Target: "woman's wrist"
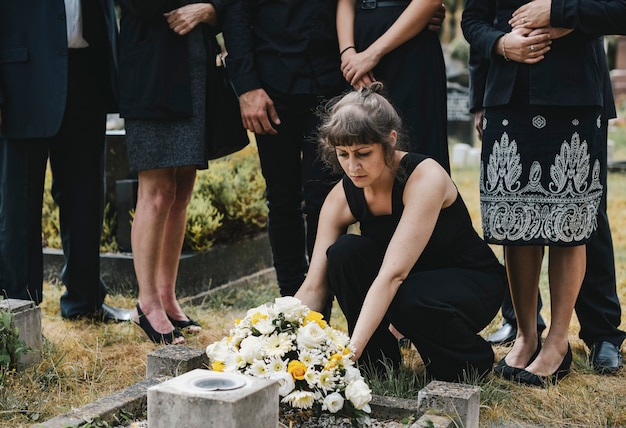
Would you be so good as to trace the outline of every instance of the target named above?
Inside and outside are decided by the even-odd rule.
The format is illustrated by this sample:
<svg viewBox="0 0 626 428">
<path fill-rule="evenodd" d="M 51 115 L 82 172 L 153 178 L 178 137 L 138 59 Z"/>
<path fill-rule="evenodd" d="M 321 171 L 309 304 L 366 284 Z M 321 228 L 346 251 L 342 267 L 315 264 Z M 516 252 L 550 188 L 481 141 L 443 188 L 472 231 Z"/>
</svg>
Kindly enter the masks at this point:
<svg viewBox="0 0 626 428">
<path fill-rule="evenodd" d="M 354 45 L 350 45 L 341 50 L 339 56 L 340 54 L 340 58 L 342 57 L 344 53 L 351 49 L 354 49 L 356 52 L 356 47 Z"/>
<path fill-rule="evenodd" d="M 506 48 L 506 39 L 509 33 L 505 33 L 501 38 L 500 40 L 501 42 L 501 47 L 502 55 L 506 61 L 510 61 L 510 59 L 507 55 Z"/>
</svg>

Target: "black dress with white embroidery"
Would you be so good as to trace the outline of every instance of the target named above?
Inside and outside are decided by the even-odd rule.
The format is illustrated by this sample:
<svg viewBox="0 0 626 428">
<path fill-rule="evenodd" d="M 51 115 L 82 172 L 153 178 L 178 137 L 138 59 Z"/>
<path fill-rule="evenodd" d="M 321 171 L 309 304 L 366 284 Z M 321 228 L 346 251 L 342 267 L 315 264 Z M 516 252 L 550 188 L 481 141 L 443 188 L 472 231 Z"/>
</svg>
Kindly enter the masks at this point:
<svg viewBox="0 0 626 428">
<path fill-rule="evenodd" d="M 602 108 L 593 106 L 574 107 L 530 105 L 528 93 L 530 66 L 522 66 L 518 74 L 511 102 L 505 106 L 484 109 L 480 186 L 481 210 L 484 236 L 489 243 L 508 245 L 540 245 L 573 246 L 587 243 L 594 234 L 597 226 L 597 214 L 603 189 L 600 178 L 607 171 L 602 171 Z"/>
</svg>

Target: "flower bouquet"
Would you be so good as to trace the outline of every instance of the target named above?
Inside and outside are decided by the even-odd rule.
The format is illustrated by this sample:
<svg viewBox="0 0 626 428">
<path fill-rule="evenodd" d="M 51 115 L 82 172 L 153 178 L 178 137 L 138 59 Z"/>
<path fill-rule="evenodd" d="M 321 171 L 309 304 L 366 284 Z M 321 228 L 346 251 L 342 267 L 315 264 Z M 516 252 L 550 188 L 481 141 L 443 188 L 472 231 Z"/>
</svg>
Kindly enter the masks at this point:
<svg viewBox="0 0 626 428">
<path fill-rule="evenodd" d="M 281 297 L 270 303 L 249 310 L 244 319 L 237 320 L 229 336 L 209 345 L 206 350 L 213 371 L 242 373 L 251 376 L 278 380 L 281 402 L 295 409 L 309 410 L 318 415 L 323 411 L 350 417 L 355 426 L 369 424 L 371 392 L 351 358 L 354 352 L 347 335 L 327 325 L 320 313 L 310 310 L 295 297 Z"/>
</svg>

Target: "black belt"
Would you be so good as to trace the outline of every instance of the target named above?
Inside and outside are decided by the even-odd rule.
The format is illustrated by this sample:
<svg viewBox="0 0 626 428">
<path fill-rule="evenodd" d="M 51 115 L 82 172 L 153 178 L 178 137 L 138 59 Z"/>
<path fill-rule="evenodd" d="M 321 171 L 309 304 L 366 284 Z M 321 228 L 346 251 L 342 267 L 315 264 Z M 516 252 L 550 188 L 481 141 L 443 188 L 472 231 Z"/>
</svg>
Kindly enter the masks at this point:
<svg viewBox="0 0 626 428">
<path fill-rule="evenodd" d="M 386 1 L 366 0 L 362 0 L 359 4 L 359 8 L 363 10 L 375 9 L 379 7 L 403 7 L 407 6 L 410 2 L 410 0 L 406 0 Z"/>
</svg>

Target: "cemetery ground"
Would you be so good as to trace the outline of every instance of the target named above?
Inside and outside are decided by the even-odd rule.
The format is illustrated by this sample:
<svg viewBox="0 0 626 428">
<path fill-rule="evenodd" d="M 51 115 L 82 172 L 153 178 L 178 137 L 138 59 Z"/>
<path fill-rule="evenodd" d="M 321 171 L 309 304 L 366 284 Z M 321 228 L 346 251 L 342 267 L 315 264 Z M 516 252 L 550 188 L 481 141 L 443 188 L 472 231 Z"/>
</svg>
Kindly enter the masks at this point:
<svg viewBox="0 0 626 428">
<path fill-rule="evenodd" d="M 159 348 L 147 339 L 140 328 L 131 323 L 101 324 L 86 320 L 68 322 L 60 317 L 59 298 L 64 289 L 57 283 L 46 283 L 44 287 L 44 301 L 41 306 L 44 348 L 41 362 L 23 372 L 9 372 L 0 378 L 0 427 L 21 427 L 44 421 L 97 400 L 145 379 L 147 354 Z M 596 375 L 591 368 L 584 343 L 578 337 L 578 321 L 574 315 L 570 328 L 570 341 L 575 356 L 571 373 L 556 386 L 540 389 L 517 385 L 490 375 L 484 380 L 465 379 L 469 383 L 481 386 L 480 426 L 488 427 L 502 426 L 583 427 L 609 427 L 626 426 L 626 368 L 613 375 Z M 203 329 L 198 335 L 186 337 L 186 346 L 201 349 L 226 335 L 236 319 L 242 317 L 248 309 L 278 297 L 277 285 L 271 281 L 260 281 L 244 287 L 223 289 L 209 296 L 200 304 L 182 303 L 188 315 L 202 323 Z M 610 172 L 609 177 L 609 215 L 614 239 L 618 289 L 623 311 L 621 328 L 626 329 L 626 205 L 626 172 Z M 375 394 L 417 399 L 418 390 L 427 383 L 423 364 L 415 350 L 405 351 L 406 364 L 398 376 L 386 381 L 369 380 Z M 480 215 L 478 203 L 478 170 L 474 168 L 455 168 L 452 174 L 468 206 L 476 228 L 480 230 Z M 547 266 L 545 262 L 540 288 L 544 301 L 543 317 L 550 322 L 549 293 L 545 273 Z M 106 298 L 109 305 L 132 308 L 136 302 L 133 296 L 111 295 Z M 626 159 L 626 133 L 622 126 L 616 151 L 616 159 Z M 339 307 L 335 304 L 331 321 L 332 326 L 345 330 L 345 323 Z M 501 319 L 499 314 L 481 334 L 486 335 L 500 327 Z M 508 347 L 496 346 L 496 362 L 508 352 Z M 96 421 L 86 422 L 86 427 L 103 427 Z M 494 251 L 501 257 L 501 247 L 494 247 Z M 141 419 L 146 415 L 132 415 Z"/>
</svg>

